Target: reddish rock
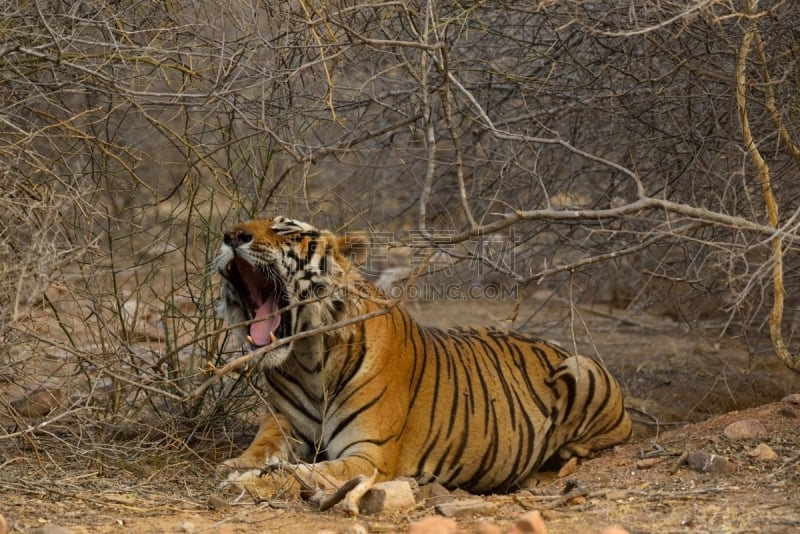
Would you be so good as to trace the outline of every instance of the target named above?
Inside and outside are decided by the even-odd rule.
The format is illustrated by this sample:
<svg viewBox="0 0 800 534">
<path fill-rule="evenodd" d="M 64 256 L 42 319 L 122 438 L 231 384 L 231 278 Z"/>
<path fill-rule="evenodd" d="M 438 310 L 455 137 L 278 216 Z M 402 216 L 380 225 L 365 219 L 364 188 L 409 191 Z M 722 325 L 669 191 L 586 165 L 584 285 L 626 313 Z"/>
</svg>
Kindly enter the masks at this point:
<svg viewBox="0 0 800 534">
<path fill-rule="evenodd" d="M 547 527 L 539 511 L 531 511 L 522 516 L 508 532 L 508 534 L 547 534 Z"/>
<path fill-rule="evenodd" d="M 755 419 L 745 419 L 729 424 L 724 430 L 725 437 L 732 440 L 753 439 L 766 439 L 768 436 L 768 431 L 761 422 Z"/>
<path fill-rule="evenodd" d="M 430 516 L 411 524 L 407 534 L 463 534 L 454 520 L 446 517 Z"/>
<path fill-rule="evenodd" d="M 497 526 L 491 523 L 487 522 L 481 522 L 477 527 L 475 531 L 474 530 L 475 534 L 502 534 L 501 529 Z"/>
</svg>

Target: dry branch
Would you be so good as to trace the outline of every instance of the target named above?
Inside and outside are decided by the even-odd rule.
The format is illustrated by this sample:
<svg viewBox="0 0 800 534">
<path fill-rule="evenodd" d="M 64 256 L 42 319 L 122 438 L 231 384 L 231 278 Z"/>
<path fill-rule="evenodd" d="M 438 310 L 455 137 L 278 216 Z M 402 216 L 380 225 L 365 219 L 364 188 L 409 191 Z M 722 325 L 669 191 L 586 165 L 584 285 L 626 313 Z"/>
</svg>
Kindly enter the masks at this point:
<svg viewBox="0 0 800 534">
<path fill-rule="evenodd" d="M 258 375 L 220 377 L 290 339 L 229 362 L 230 324 L 221 329 L 212 312 L 216 288 L 207 269 L 221 230 L 236 220 L 281 213 L 345 231 L 366 228 L 392 236 L 387 247 L 414 242 L 420 257 L 396 259 L 392 251 L 369 275 L 377 278 L 406 261 L 418 262 L 410 283 L 425 283 L 425 263 L 440 254 L 493 269 L 464 279 L 478 285 L 498 280 L 541 283 L 561 301 L 587 303 L 580 287 L 599 287 L 616 267 L 635 273 L 624 290 L 648 300 L 661 284 L 720 299 L 720 309 L 731 309 L 724 335 L 737 325 L 758 353 L 756 330 L 769 319 L 772 341 L 783 358 L 797 360 L 787 349 L 800 281 L 796 268 L 800 247 L 800 197 L 796 110 L 798 80 L 796 35 L 800 13 L 791 1 L 735 3 L 719 1 L 498 3 L 388 2 L 336 5 L 328 1 L 288 3 L 217 2 L 86 2 L 74 3 L 16 2 L 5 10 L 0 45 L 0 125 L 0 376 L 20 392 L 37 380 L 29 362 L 67 366 L 83 392 L 109 380 L 115 397 L 104 410 L 75 411 L 74 435 L 61 443 L 78 451 L 104 447 L 102 433 L 86 431 L 121 418 L 123 424 L 155 416 L 161 428 L 175 429 L 172 444 L 206 440 L 211 428 L 234 433 L 262 399 L 251 392 Z M 167 310 L 176 294 L 190 299 L 198 308 L 159 319 L 157 340 L 132 340 L 123 309 L 131 297 Z M 476 247 L 489 235 L 514 231 L 514 261 L 493 261 Z M 342 323 L 302 335 L 312 335 L 348 325 Z M 29 444 L 36 431 L 22 428 Z"/>
<path fill-rule="evenodd" d="M 746 72 L 747 60 L 753 41 L 757 39 L 757 29 L 758 19 L 753 17 L 743 37 L 736 64 L 736 99 L 744 145 L 748 155 L 756 167 L 770 225 L 777 230 L 779 226 L 779 208 L 772 189 L 769 165 L 762 155 L 752 135 L 748 116 L 746 91 L 747 87 Z M 769 330 L 775 352 L 784 364 L 794 371 L 800 373 L 800 354 L 791 353 L 783 338 L 782 328 L 785 291 L 783 279 L 783 239 L 777 234 L 771 241 L 773 255 L 772 259 L 773 305 L 769 320 Z M 746 7 L 747 12 L 752 13 L 756 6 L 755 0 L 748 0 Z"/>
</svg>

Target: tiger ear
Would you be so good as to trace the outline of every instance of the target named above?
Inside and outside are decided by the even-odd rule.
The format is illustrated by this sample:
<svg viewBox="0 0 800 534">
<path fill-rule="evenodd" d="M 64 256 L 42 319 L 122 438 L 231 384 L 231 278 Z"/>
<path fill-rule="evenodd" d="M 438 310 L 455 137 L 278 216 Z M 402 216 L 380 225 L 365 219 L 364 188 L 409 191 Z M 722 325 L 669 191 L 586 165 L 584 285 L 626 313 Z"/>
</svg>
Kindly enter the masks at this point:
<svg viewBox="0 0 800 534">
<path fill-rule="evenodd" d="M 363 266 L 368 260 L 371 244 L 371 240 L 368 234 L 364 232 L 348 232 L 343 236 L 337 238 L 337 248 L 340 254 L 350 261 L 351 264 L 356 267 Z"/>
</svg>

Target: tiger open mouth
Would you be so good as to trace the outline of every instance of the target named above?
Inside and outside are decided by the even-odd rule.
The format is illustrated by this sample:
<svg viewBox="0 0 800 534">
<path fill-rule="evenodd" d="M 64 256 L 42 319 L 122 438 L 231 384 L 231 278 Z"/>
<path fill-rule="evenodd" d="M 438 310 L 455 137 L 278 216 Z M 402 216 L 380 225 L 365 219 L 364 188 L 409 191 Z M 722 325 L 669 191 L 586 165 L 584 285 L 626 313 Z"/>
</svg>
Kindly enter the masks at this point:
<svg viewBox="0 0 800 534">
<path fill-rule="evenodd" d="M 248 321 L 252 321 L 248 326 L 247 340 L 254 349 L 266 346 L 290 334 L 290 326 L 291 318 L 288 312 L 277 313 L 288 305 L 285 288 L 279 276 L 271 272 L 262 273 L 257 270 L 248 262 L 238 257 L 228 262 L 221 274 L 235 289 L 244 308 L 244 312 Z"/>
</svg>

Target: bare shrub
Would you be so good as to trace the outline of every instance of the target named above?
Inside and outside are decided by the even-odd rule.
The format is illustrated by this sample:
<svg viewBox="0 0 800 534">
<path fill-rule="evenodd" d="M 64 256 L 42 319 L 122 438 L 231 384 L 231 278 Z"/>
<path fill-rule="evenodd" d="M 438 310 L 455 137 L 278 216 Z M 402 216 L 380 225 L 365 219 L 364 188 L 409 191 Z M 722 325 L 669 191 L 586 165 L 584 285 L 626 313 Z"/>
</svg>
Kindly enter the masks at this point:
<svg viewBox="0 0 800 534">
<path fill-rule="evenodd" d="M 339 231 L 368 228 L 388 247 L 409 246 L 411 258 L 447 256 L 446 268 L 487 267 L 492 284 L 498 277 L 522 287 L 539 284 L 574 302 L 608 301 L 632 310 L 657 309 L 689 323 L 714 317 L 721 333 L 756 333 L 769 321 L 772 343 L 790 367 L 797 365 L 780 326 L 791 326 L 797 304 L 798 148 L 798 13 L 790 2 L 668 2 L 412 3 L 349 4 L 342 2 L 95 2 L 15 2 L 0 8 L 4 31 L 0 37 L 0 334 L 11 349 L 0 354 L 0 372 L 17 394 L 38 380 L 54 380 L 67 390 L 62 409 L 81 424 L 130 437 L 130 424 L 161 441 L 223 439 L 211 432 L 253 412 L 252 374 L 232 374 L 194 397 L 191 393 L 237 352 L 212 312 L 215 287 L 208 268 L 221 228 L 238 219 L 280 212 Z M 26 369 L 42 353 L 50 359 L 38 375 Z"/>
</svg>

